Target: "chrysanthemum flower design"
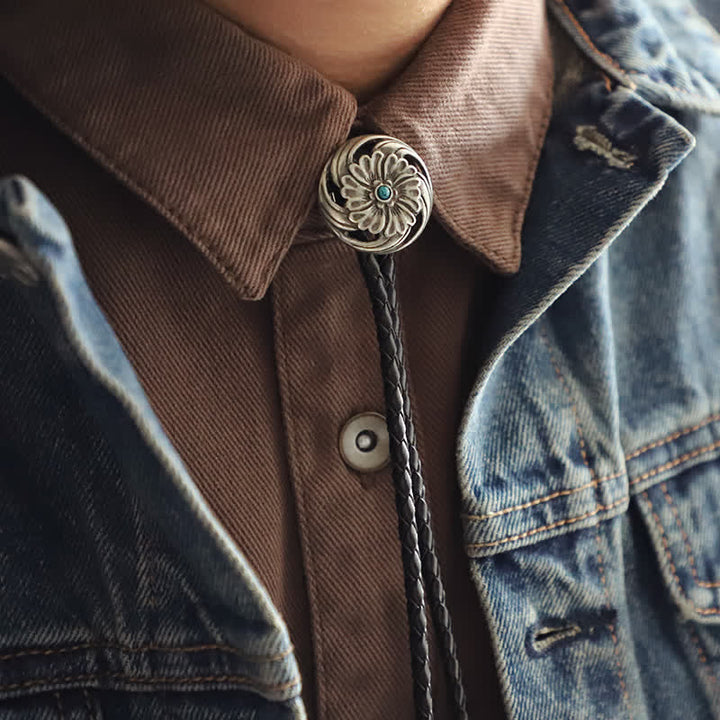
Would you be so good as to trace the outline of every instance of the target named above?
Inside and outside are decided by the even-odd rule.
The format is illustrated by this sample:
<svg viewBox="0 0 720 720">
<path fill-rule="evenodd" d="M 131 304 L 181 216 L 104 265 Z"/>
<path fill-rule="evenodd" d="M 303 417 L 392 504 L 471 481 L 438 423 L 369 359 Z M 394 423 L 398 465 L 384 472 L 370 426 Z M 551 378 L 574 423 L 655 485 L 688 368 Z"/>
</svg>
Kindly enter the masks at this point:
<svg viewBox="0 0 720 720">
<path fill-rule="evenodd" d="M 433 189 L 428 170 L 422 159 L 410 146 L 398 139 L 382 135 L 360 135 L 348 139 L 328 158 L 318 182 L 318 203 L 320 211 L 330 231 L 342 241 L 361 252 L 394 253 L 406 247 L 420 237 L 431 215 L 433 204 Z"/>
<path fill-rule="evenodd" d="M 348 218 L 359 230 L 389 237 L 401 236 L 414 224 L 421 209 L 421 178 L 416 168 L 405 159 L 394 153 L 386 154 L 380 151 L 376 151 L 369 155 L 364 155 L 356 162 L 350 163 L 347 167 L 347 174 L 342 176 L 340 192 L 342 197 L 346 199 Z"/>
</svg>

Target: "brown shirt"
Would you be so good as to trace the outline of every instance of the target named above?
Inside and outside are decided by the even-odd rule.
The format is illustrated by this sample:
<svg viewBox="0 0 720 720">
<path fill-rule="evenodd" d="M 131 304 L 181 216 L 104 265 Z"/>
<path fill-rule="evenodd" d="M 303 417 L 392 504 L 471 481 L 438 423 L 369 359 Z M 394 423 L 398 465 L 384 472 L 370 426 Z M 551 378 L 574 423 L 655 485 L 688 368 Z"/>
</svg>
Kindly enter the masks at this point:
<svg viewBox="0 0 720 720">
<path fill-rule="evenodd" d="M 492 300 L 492 274 L 516 271 L 520 261 L 520 228 L 550 106 L 551 65 L 542 0 L 456 0 L 406 71 L 391 87 L 359 109 L 351 95 L 285 54 L 253 38 L 204 4 L 190 0 L 81 0 L 18 2 L 6 6 L 0 30 L 0 66 L 7 78 L 0 91 L 0 174 L 25 173 L 54 201 L 70 227 L 91 288 L 128 354 L 159 418 L 211 507 L 241 548 L 287 622 L 305 683 L 303 693 L 311 718 L 412 718 L 413 709 L 405 601 L 390 468 L 364 474 L 347 467 L 338 450 L 338 433 L 357 412 L 384 411 L 374 320 L 356 254 L 320 226 L 314 206 L 318 175 L 326 159 L 355 126 L 396 136 L 413 146 L 429 167 L 436 193 L 435 214 L 422 238 L 396 257 L 409 377 L 430 505 L 473 718 L 503 717 L 491 646 L 463 547 L 459 520 L 454 443 L 459 418 L 473 375 L 472 340 L 480 334 L 484 306 Z M 435 649 L 433 678 L 439 717 L 448 717 L 440 660 Z"/>
</svg>

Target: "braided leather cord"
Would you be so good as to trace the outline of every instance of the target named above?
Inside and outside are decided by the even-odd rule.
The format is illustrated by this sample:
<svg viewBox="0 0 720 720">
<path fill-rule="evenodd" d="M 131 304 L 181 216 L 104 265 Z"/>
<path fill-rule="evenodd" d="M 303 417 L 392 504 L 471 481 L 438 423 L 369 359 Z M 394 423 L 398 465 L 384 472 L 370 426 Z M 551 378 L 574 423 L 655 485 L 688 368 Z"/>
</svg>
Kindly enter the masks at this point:
<svg viewBox="0 0 720 720">
<path fill-rule="evenodd" d="M 427 619 L 425 612 L 425 598 L 413 486 L 405 400 L 400 359 L 402 355 L 398 350 L 400 339 L 396 332 L 393 312 L 397 313 L 397 308 L 391 306 L 387 291 L 385 278 L 376 255 L 360 252 L 359 256 L 371 297 L 380 351 L 392 466 L 405 585 L 412 667 L 414 699 L 417 719 L 430 720 L 433 716 Z"/>
<path fill-rule="evenodd" d="M 421 464 L 416 442 L 416 435 L 412 416 L 400 323 L 399 306 L 396 290 L 396 276 L 393 256 L 360 253 L 360 261 L 370 293 L 376 320 L 386 394 L 389 382 L 394 395 L 398 393 L 402 397 L 405 432 L 404 441 L 407 445 L 416 525 L 417 529 L 423 579 L 428 591 L 434 626 L 443 651 L 445 669 L 454 705 L 457 720 L 467 720 L 466 699 L 455 643 L 431 527 L 430 514 L 426 499 Z M 387 356 L 394 357 L 393 368 L 397 368 L 397 377 L 386 378 L 385 368 Z M 388 426 L 392 414 L 388 405 Z"/>
<path fill-rule="evenodd" d="M 401 389 L 404 399 L 413 488 L 424 582 L 431 608 L 434 628 L 442 649 L 448 686 L 453 700 L 455 720 L 467 720 L 466 696 L 449 612 L 438 558 L 436 553 L 420 460 L 414 423 L 411 410 L 403 343 L 401 337 L 400 317 L 396 286 L 396 271 L 393 255 L 377 256 L 380 269 L 384 276 L 392 319 L 397 338 L 398 362 L 401 372 Z"/>
</svg>

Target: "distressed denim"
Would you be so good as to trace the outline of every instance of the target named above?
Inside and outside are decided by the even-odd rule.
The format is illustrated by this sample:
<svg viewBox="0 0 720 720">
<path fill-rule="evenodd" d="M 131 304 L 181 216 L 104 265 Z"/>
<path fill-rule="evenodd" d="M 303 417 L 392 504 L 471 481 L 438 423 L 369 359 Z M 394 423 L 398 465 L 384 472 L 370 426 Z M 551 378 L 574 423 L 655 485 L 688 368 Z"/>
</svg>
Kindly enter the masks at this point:
<svg viewBox="0 0 720 720">
<path fill-rule="evenodd" d="M 456 439 L 463 526 L 472 572 L 492 633 L 508 715 L 514 720 L 635 718 L 659 720 L 720 718 L 720 37 L 686 0 L 549 0 L 562 52 L 552 116 L 524 224 L 521 271 L 499 283 L 498 311 L 479 329 L 482 362 Z M 11 718 L 97 718 L 268 719 L 304 717 L 298 672 L 285 624 L 243 556 L 209 509 L 157 421 L 116 338 L 89 291 L 64 222 L 37 187 L 20 176 L 0 179 L 0 718 Z M 717 23 L 720 13 L 711 0 L 704 14 Z"/>
</svg>

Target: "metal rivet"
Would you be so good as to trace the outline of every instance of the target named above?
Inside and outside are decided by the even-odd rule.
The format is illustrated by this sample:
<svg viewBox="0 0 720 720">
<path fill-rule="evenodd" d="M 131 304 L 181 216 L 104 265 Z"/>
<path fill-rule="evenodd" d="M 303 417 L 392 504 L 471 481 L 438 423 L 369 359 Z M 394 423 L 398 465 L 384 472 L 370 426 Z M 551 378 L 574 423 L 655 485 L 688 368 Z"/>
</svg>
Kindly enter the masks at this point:
<svg viewBox="0 0 720 720">
<path fill-rule="evenodd" d="M 339 448 L 341 456 L 346 464 L 352 469 L 361 472 L 374 472 L 387 466 L 390 460 L 389 449 L 389 439 L 385 417 L 373 411 L 356 415 L 348 420 L 341 430 L 339 437 Z"/>
</svg>

